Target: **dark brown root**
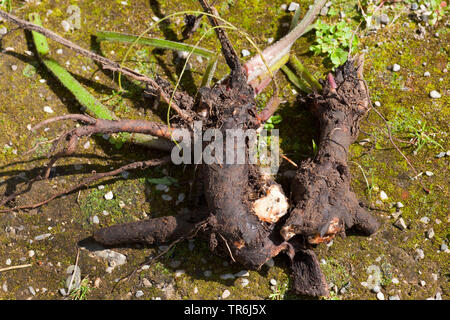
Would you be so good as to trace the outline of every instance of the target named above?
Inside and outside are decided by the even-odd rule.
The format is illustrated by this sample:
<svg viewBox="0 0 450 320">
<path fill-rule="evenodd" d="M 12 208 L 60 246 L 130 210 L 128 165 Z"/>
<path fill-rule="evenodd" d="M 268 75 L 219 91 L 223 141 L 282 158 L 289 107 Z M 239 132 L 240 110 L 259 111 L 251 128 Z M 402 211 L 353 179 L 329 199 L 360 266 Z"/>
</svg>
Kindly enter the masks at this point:
<svg viewBox="0 0 450 320">
<path fill-rule="evenodd" d="M 114 225 L 110 227 L 104 228 L 94 232 L 93 237 L 96 241 L 104 245 L 111 246 L 116 246 L 125 244 L 138 243 L 149 245 L 170 243 L 179 239 L 184 238 L 193 233 L 197 226 L 196 222 L 189 219 L 185 216 L 168 216 L 148 220 Z M 202 215 L 198 215 L 197 219 L 202 218 Z"/>
<path fill-rule="evenodd" d="M 359 122 L 368 109 L 368 94 L 362 80 L 358 77 L 358 73 L 353 61 L 349 61 L 342 67 L 337 70 L 335 78 L 330 74 L 321 96 L 310 97 L 310 104 L 320 123 L 320 129 L 321 135 L 318 154 L 312 161 L 307 161 L 301 165 L 292 183 L 291 189 L 294 208 L 282 229 L 282 235 L 286 241 L 296 235 L 301 235 L 308 238 L 311 244 L 330 241 L 338 232 L 343 232 L 347 229 L 354 228 L 366 235 L 374 233 L 379 227 L 378 223 L 359 203 L 355 194 L 350 189 L 350 181 L 351 177 L 347 162 L 347 155 L 350 144 L 354 142 L 358 134 Z"/>
<path fill-rule="evenodd" d="M 291 261 L 291 268 L 293 280 L 292 288 L 298 293 L 300 294 L 312 296 L 328 296 L 328 286 L 324 275 L 321 270 L 317 257 L 312 249 L 302 249 L 296 252 L 295 256 Z"/>
</svg>

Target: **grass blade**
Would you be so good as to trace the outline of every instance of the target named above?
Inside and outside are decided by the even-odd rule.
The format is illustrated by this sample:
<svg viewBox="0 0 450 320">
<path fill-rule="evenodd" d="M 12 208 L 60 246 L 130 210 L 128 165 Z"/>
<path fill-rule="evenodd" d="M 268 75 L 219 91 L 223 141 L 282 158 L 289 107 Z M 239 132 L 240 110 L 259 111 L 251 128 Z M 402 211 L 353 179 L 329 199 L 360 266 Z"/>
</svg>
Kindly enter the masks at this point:
<svg viewBox="0 0 450 320">
<path fill-rule="evenodd" d="M 218 56 L 216 55 L 209 59 L 209 61 L 204 75 L 202 79 L 201 87 L 210 87 L 210 84 L 214 76 L 216 69 L 218 61 Z"/>
<path fill-rule="evenodd" d="M 288 78 L 297 88 L 306 93 L 311 93 L 312 91 L 308 85 L 300 78 L 285 65 L 281 67 L 281 70 L 285 73 Z"/>
<path fill-rule="evenodd" d="M 96 34 L 97 42 L 106 41 L 111 41 L 127 43 L 132 43 L 134 42 L 138 44 L 147 45 L 162 49 L 166 49 L 189 52 L 193 50 L 193 54 L 195 54 L 207 58 L 211 58 L 215 53 L 206 49 L 183 43 L 177 42 L 161 39 L 155 39 L 142 37 L 140 38 L 137 36 L 114 32 L 107 31 L 105 32 L 97 32 Z"/>
</svg>

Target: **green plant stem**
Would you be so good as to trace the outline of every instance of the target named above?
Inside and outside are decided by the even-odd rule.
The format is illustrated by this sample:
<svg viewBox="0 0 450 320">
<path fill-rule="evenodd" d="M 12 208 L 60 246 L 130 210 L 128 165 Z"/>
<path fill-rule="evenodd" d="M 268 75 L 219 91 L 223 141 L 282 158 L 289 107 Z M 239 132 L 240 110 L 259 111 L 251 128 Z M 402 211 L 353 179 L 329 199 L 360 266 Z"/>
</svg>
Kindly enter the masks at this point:
<svg viewBox="0 0 450 320">
<path fill-rule="evenodd" d="M 301 62 L 295 55 L 296 54 L 291 54 L 289 61 L 296 71 L 297 71 L 298 75 L 308 83 L 314 91 L 319 91 L 323 88 L 320 84 L 311 74 Z"/>
<path fill-rule="evenodd" d="M 96 32 L 96 42 L 107 41 L 111 41 L 127 43 L 133 43 L 152 46 L 157 48 L 191 52 L 191 51 L 195 54 L 207 58 L 211 58 L 215 53 L 206 49 L 183 43 L 177 42 L 161 39 L 155 39 L 120 33 L 108 31 Z"/>
</svg>

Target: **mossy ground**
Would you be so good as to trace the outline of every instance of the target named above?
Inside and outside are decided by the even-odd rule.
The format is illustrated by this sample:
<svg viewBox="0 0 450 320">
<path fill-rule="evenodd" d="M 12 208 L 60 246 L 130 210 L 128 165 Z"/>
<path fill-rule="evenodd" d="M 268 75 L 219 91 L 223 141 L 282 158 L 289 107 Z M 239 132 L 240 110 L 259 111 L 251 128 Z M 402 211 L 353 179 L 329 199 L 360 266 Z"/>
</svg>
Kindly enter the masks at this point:
<svg viewBox="0 0 450 320">
<path fill-rule="evenodd" d="M 325 262 L 323 268 L 328 280 L 338 288 L 347 287 L 345 292 L 332 296 L 338 299 L 374 299 L 375 295 L 360 284 L 368 279 L 367 266 L 376 265 L 383 270 L 382 289 L 386 296 L 398 295 L 403 299 L 425 299 L 441 292 L 444 299 L 449 297 L 449 254 L 439 251 L 441 244 L 449 241 L 448 174 L 448 158 L 434 158 L 437 153 L 448 150 L 449 78 L 443 70 L 448 67 L 449 33 L 442 23 L 429 28 L 424 40 L 414 39 L 417 24 L 409 19 L 406 7 L 400 4 L 385 11 L 400 13 L 396 21 L 372 34 L 361 31 L 360 49 L 366 47 L 365 76 L 373 101 L 380 101 L 379 110 L 393 126 L 399 128 L 394 137 L 401 139 L 408 135 L 404 121 L 421 126 L 426 121 L 426 131 L 443 149 L 428 142 L 414 155 L 415 147 L 397 142 L 418 171 L 432 171 L 434 175 L 420 177 L 431 193 L 426 195 L 417 181 L 410 179 L 415 175 L 402 157 L 389 142 L 383 121 L 372 111 L 362 125 L 361 139 L 371 139 L 367 144 L 353 144 L 350 156 L 354 187 L 359 198 L 370 207 L 382 226 L 376 234 L 368 238 L 355 235 L 336 239 L 332 246 L 319 246 L 316 251 Z M 190 167 L 165 166 L 102 182 L 86 190 L 60 198 L 34 211 L 0 214 L 0 269 L 9 258 L 13 265 L 32 263 L 30 268 L 0 273 L 0 285 L 6 283 L 9 291 L 0 290 L 0 299 L 61 298 L 58 292 L 66 278 L 65 269 L 75 262 L 78 241 L 88 237 L 98 226 L 89 220 L 94 214 L 100 218 L 100 226 L 126 221 L 177 213 L 188 205 L 189 198 L 176 205 L 179 193 L 189 194 L 189 183 L 195 176 Z M 143 290 L 145 299 L 160 297 L 171 299 L 218 299 L 226 288 L 234 299 L 268 299 L 272 291 L 269 280 L 273 278 L 282 284 L 290 282 L 288 264 L 284 257 L 276 257 L 274 267 L 250 272 L 248 287 L 242 287 L 240 279 L 222 280 L 219 275 L 239 272 L 241 268 L 211 254 L 205 242 L 196 239 L 194 249 L 185 242 L 179 244 L 157 263 L 139 273 L 129 281 L 120 283 L 113 289 L 115 281 L 133 270 L 149 255 L 158 252 L 157 248 L 119 248 L 128 258 L 128 263 L 106 274 L 107 262 L 94 259 L 82 250 L 79 261 L 83 277 L 89 277 L 92 288 L 87 299 L 131 299 L 137 290 Z M 49 105 L 57 115 L 79 112 L 79 104 L 26 50 L 33 50 L 28 37 L 21 31 L 14 31 L 2 40 L 2 49 L 13 47 L 14 51 L 0 53 L 0 189 L 11 192 L 26 179 L 34 177 L 45 163 L 46 147 L 39 148 L 31 157 L 20 157 L 39 141 L 50 140 L 71 127 L 72 123 L 55 124 L 33 136 L 25 127 L 52 116 L 42 110 Z M 198 9 L 196 0 L 182 1 L 174 9 L 171 1 L 130 1 L 125 6 L 119 1 L 72 1 L 54 0 L 25 6 L 15 13 L 22 17 L 31 12 L 40 12 L 45 26 L 87 48 L 99 50 L 112 59 L 121 60 L 127 48 L 123 45 L 112 43 L 96 44 L 90 39 L 97 29 L 139 34 L 153 21 L 151 16 L 162 16 L 176 11 Z M 104 171 L 129 161 L 157 157 L 158 153 L 126 145 L 118 150 L 100 137 L 91 137 L 89 149 L 79 148 L 79 155 L 60 160 L 56 167 L 56 177 L 48 182 L 35 183 L 32 189 L 17 200 L 18 205 L 43 200 L 55 191 L 71 185 L 94 170 Z M 117 76 L 104 73 L 92 62 L 63 48 L 63 54 L 57 55 L 58 44 L 51 43 L 52 56 L 65 66 L 99 99 L 110 99 L 118 116 L 132 118 L 165 119 L 165 109 L 152 110 L 140 97 L 142 87 L 123 79 L 124 96 L 117 98 L 113 92 L 118 90 Z M 247 0 L 243 1 L 219 1 L 218 8 L 223 17 L 247 32 L 260 47 L 266 47 L 268 38 L 277 38 L 286 32 L 291 16 L 279 8 L 284 1 Z M 278 77 L 283 102 L 279 112 L 283 118 L 280 127 L 283 153 L 298 162 L 312 155 L 312 140 L 317 141 L 318 132 L 311 116 L 297 105 L 292 87 L 280 73 Z M 174 53 L 137 46 L 126 65 L 151 73 L 158 72 L 174 83 L 181 69 Z M 329 69 L 322 57 L 312 56 L 308 49 L 314 37 L 309 33 L 295 44 L 294 50 L 313 73 L 322 77 Z M 170 24 L 161 24 L 149 35 L 174 40 L 181 40 L 182 16 L 171 19 Z M 69 17 L 65 10 L 71 3 L 81 7 L 82 29 L 66 33 L 62 32 L 61 21 Z M 193 58 L 191 73 L 184 74 L 182 86 L 194 94 L 206 64 Z M 168 175 L 178 179 L 167 193 L 146 182 L 146 178 L 159 178 Z M 393 226 L 394 203 L 403 202 L 401 214 L 409 227 L 402 231 Z M 355 1 L 339 2 L 335 5 L 346 11 L 350 23 L 355 24 Z M 238 52 L 244 48 L 256 53 L 245 40 L 232 32 L 231 38 Z M 218 42 L 210 35 L 200 46 L 218 49 Z M 427 94 L 432 90 L 441 91 L 442 99 L 432 100 Z M 34 242 L 34 236 L 51 232 L 51 238 Z M 222 64 L 218 69 L 217 80 L 227 73 L 227 67 Z M 207 29 L 203 26 L 190 42 L 195 43 Z M 402 67 L 396 74 L 387 68 L 395 62 Z M 416 260 L 414 251 L 422 248 L 426 257 Z M 142 287 L 142 278 L 150 279 L 152 288 Z M 108 202 L 103 196 L 110 190 L 116 197 Z M 387 192 L 388 200 L 380 201 L 380 190 Z M 16 227 L 16 236 L 6 232 L 7 227 Z M 426 233 L 431 227 L 436 234 L 427 240 Z M 280 171 L 295 169 L 284 162 Z M 34 298 L 29 291 L 28 286 L 39 290 Z M 173 197 L 171 201 L 161 200 L 164 193 Z M 431 219 L 427 225 L 419 221 L 423 216 Z M 175 278 L 175 271 L 180 269 L 186 272 Z M 284 298 L 301 298 L 289 292 Z M 93 287 L 96 278 L 101 278 L 100 286 Z M 210 278 L 203 275 L 206 270 L 212 270 Z M 173 260 L 180 261 L 179 266 L 171 267 Z M 28 250 L 35 250 L 35 256 L 29 257 Z M 424 71 L 430 71 L 431 77 L 423 77 Z M 301 3 L 305 12 L 309 3 Z M 19 67 L 12 72 L 11 65 Z"/>
</svg>

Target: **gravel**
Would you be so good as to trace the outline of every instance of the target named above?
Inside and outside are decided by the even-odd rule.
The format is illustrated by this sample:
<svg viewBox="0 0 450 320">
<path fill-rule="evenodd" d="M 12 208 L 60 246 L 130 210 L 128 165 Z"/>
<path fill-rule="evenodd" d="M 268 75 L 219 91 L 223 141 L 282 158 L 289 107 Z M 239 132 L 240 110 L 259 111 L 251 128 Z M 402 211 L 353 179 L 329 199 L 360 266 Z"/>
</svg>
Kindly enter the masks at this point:
<svg viewBox="0 0 450 320">
<path fill-rule="evenodd" d="M 229 290 L 224 290 L 224 292 L 222 294 L 222 299 L 224 299 L 228 298 L 231 294 Z"/>
<path fill-rule="evenodd" d="M 233 274 L 229 273 L 227 274 L 220 275 L 220 278 L 223 280 L 235 279 L 235 276 Z"/>
<path fill-rule="evenodd" d="M 35 289 L 31 286 L 29 286 L 28 289 L 30 293 L 34 296 L 36 295 L 36 293 Z"/>
<path fill-rule="evenodd" d="M 5 35 L 8 31 L 6 27 L 2 27 L 1 29 L 0 27 L 0 35 Z"/>
<path fill-rule="evenodd" d="M 397 295 L 393 295 L 395 296 L 391 296 L 390 295 L 389 300 L 400 300 L 400 297 Z"/>
<path fill-rule="evenodd" d="M 248 277 L 250 275 L 248 271 L 247 270 L 243 270 L 233 275 L 236 277 Z"/>
<path fill-rule="evenodd" d="M 145 277 L 142 281 L 143 286 L 147 288 L 152 287 L 152 285 L 150 281 L 146 278 Z"/>
<path fill-rule="evenodd" d="M 383 14 L 380 16 L 380 20 L 381 24 L 387 25 L 390 21 L 390 19 L 388 15 L 387 14 Z"/>
<path fill-rule="evenodd" d="M 61 23 L 62 29 L 63 27 L 64 32 L 68 32 L 71 28 L 71 27 L 70 23 L 65 20 L 64 19 Z"/>
<path fill-rule="evenodd" d="M 247 50 L 245 49 L 241 51 L 241 53 L 242 57 L 246 57 L 250 55 L 251 53 Z"/>
<path fill-rule="evenodd" d="M 296 11 L 300 6 L 299 4 L 295 2 L 291 2 L 287 10 L 293 12 L 291 11 Z"/>
<path fill-rule="evenodd" d="M 394 226 L 398 228 L 403 231 L 407 229 L 407 226 L 403 218 L 399 218 L 394 224 Z"/>
<path fill-rule="evenodd" d="M 5 263 L 7 266 L 10 266 L 11 264 L 12 263 L 10 258 L 8 258 Z"/>
<path fill-rule="evenodd" d="M 242 278 L 244 279 L 241 279 L 241 283 L 242 287 L 244 287 L 248 286 L 249 282 L 250 281 L 246 278 Z"/>
<path fill-rule="evenodd" d="M 384 294 L 382 292 L 378 292 L 377 295 L 377 299 L 380 300 L 385 300 Z"/>
<path fill-rule="evenodd" d="M 430 97 L 434 99 L 438 99 L 441 98 L 441 94 L 435 90 L 434 90 L 430 92 L 429 95 Z"/>
<path fill-rule="evenodd" d="M 139 290 L 137 291 L 136 292 L 135 297 L 138 298 L 142 297 L 143 295 L 144 297 L 144 292 L 140 290 Z"/>
<path fill-rule="evenodd" d="M 184 273 L 185 275 L 185 270 L 183 270 L 179 269 L 181 270 L 176 270 L 175 273 L 175 277 L 177 278 L 183 275 Z"/>
<path fill-rule="evenodd" d="M 394 72 L 398 72 L 401 68 L 400 65 L 396 64 L 395 63 L 392 67 L 392 71 Z"/>
<path fill-rule="evenodd" d="M 11 69 L 12 71 L 16 71 L 18 69 L 17 65 L 11 65 Z"/>
<path fill-rule="evenodd" d="M 104 198 L 107 200 L 112 200 L 114 196 L 112 191 L 110 191 L 104 195 Z"/>
<path fill-rule="evenodd" d="M 424 256 L 424 251 L 421 249 L 419 248 L 415 250 L 416 256 L 415 254 L 416 259 L 424 259 L 425 255 Z"/>
<path fill-rule="evenodd" d="M 440 249 L 441 251 L 446 252 L 448 249 L 448 247 L 446 243 L 442 243 Z"/>
<path fill-rule="evenodd" d="M 426 77 L 430 77 L 430 72 L 426 71 L 427 72 L 424 72 L 423 76 Z"/>
<path fill-rule="evenodd" d="M 95 224 L 99 224 L 100 221 L 99 220 L 98 216 L 96 215 L 92 217 L 92 223 Z"/>
<path fill-rule="evenodd" d="M 420 219 L 420 223 L 421 222 L 425 224 L 428 224 L 430 221 L 431 220 L 427 217 L 423 217 Z"/>
<path fill-rule="evenodd" d="M 432 239 L 434 237 L 435 233 L 433 228 L 431 228 L 427 231 L 426 235 L 427 233 L 427 238 L 430 239 Z"/>
<path fill-rule="evenodd" d="M 43 240 L 51 236 L 51 234 L 49 233 L 45 233 L 47 234 L 42 234 L 35 237 L 34 240 L 37 241 Z"/>
<path fill-rule="evenodd" d="M 51 107 L 47 106 L 46 106 L 43 108 L 44 112 L 49 113 L 49 114 L 54 113 L 54 112 Z"/>
</svg>

